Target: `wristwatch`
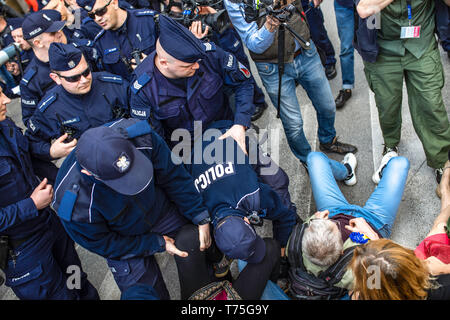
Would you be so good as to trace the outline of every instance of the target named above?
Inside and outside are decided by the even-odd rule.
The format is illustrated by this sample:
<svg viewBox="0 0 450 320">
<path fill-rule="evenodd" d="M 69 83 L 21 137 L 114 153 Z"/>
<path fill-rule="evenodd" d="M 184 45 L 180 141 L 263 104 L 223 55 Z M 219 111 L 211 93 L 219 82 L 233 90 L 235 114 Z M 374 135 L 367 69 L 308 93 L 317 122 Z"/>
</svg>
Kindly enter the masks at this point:
<svg viewBox="0 0 450 320">
<path fill-rule="evenodd" d="M 203 219 L 198 223 L 199 227 L 201 225 L 207 224 L 211 222 L 211 218 L 209 217 Z"/>
</svg>

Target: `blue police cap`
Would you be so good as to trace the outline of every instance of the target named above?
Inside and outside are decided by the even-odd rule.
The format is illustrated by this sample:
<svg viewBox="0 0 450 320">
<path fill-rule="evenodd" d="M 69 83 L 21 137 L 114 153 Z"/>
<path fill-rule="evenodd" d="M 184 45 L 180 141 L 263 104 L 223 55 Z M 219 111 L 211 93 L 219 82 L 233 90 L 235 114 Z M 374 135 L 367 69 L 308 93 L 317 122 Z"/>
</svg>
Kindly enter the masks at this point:
<svg viewBox="0 0 450 320">
<path fill-rule="evenodd" d="M 65 21 L 55 20 L 51 18 L 55 16 L 53 10 L 39 10 L 41 11 L 34 12 L 25 17 L 22 26 L 24 39 L 27 40 L 31 39 L 45 32 L 56 32 L 62 29 L 65 25 Z"/>
<path fill-rule="evenodd" d="M 10 30 L 14 30 L 22 27 L 22 24 L 24 20 L 24 18 L 18 17 L 16 18 L 11 18 L 7 19 L 8 24 L 10 25 L 12 29 Z"/>
<path fill-rule="evenodd" d="M 46 15 L 53 21 L 61 21 L 62 19 L 61 13 L 59 11 L 52 9 L 46 9 Z"/>
<path fill-rule="evenodd" d="M 76 67 L 80 63 L 82 56 L 82 52 L 71 44 L 55 43 L 51 43 L 48 51 L 49 57 L 49 62 L 51 70 L 60 71 L 67 71 L 72 69 Z"/>
<path fill-rule="evenodd" d="M 83 8 L 89 12 L 93 10 L 91 9 L 94 7 L 96 0 L 76 0 L 76 3 L 82 8 Z"/>
<path fill-rule="evenodd" d="M 257 235 L 253 227 L 240 216 L 227 216 L 219 222 L 214 231 L 214 237 L 218 248 L 228 257 L 234 259 L 238 259 L 252 263 L 257 263 L 261 262 L 265 255 L 266 250 L 264 240 Z"/>
<path fill-rule="evenodd" d="M 83 168 L 87 170 L 97 179 L 115 191 L 125 195 L 135 195 L 146 189 L 149 185 L 153 176 L 153 167 L 152 162 L 125 137 L 115 130 L 109 127 L 103 126 L 89 129 L 83 133 L 78 141 L 76 149 L 76 157 L 78 162 Z"/>
<path fill-rule="evenodd" d="M 160 32 L 159 41 L 163 49 L 171 56 L 183 62 L 192 63 L 204 57 L 206 52 L 206 48 L 202 41 L 198 39 L 185 27 L 169 17 L 163 15 L 159 15 L 159 22 Z"/>
</svg>

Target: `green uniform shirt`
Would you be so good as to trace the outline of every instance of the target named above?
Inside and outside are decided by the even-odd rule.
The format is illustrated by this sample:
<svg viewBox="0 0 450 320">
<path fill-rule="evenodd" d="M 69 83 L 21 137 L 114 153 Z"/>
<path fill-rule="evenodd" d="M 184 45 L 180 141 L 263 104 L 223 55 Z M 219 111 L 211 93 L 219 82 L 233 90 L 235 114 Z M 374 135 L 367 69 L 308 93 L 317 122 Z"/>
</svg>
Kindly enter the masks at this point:
<svg viewBox="0 0 450 320">
<path fill-rule="evenodd" d="M 409 26 L 407 4 L 407 0 L 395 0 L 381 11 L 381 28 L 377 33 L 377 41 L 380 47 L 380 54 L 384 55 L 401 56 L 405 56 L 405 48 L 418 59 L 424 54 L 434 40 L 435 14 L 434 12 L 435 6 L 434 0 L 411 0 L 412 14 L 411 26 L 421 26 L 420 33 L 420 38 L 408 39 L 400 39 L 401 27 L 405 27 Z"/>
</svg>

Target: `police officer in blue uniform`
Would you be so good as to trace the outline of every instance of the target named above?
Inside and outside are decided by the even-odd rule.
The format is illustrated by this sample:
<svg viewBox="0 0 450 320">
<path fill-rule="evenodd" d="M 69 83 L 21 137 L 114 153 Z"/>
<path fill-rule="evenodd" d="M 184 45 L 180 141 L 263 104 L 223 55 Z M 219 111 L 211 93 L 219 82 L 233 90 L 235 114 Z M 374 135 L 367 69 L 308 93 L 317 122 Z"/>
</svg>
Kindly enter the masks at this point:
<svg viewBox="0 0 450 320">
<path fill-rule="evenodd" d="M 85 39 L 92 40 L 95 36 L 101 29 L 101 27 L 88 17 L 86 11 L 78 6 L 75 0 L 69 1 L 70 5 L 65 1 L 52 0 L 43 9 L 52 9 L 58 12 L 61 16 L 61 18 L 57 19 L 52 18 L 52 20 L 61 20 L 66 21 L 66 25 L 63 30 L 66 35 L 69 39 Z"/>
<path fill-rule="evenodd" d="M 80 137 L 76 149 L 66 158 L 59 171 L 55 190 L 55 200 L 53 204 L 68 234 L 83 247 L 106 258 L 109 266 L 119 287 L 122 292 L 140 283 L 152 286 L 156 291 L 160 299 L 169 299 L 169 295 L 156 261 L 154 257 L 155 253 L 164 251 L 184 257 L 188 255 L 175 247 L 173 238 L 179 229 L 190 221 L 197 226 L 201 251 L 212 245 L 209 233 L 209 214 L 193 184 L 192 178 L 183 165 L 173 164 L 171 152 L 164 140 L 153 131 L 148 122 L 135 119 L 122 119 L 112 123 L 88 130 Z"/>
<path fill-rule="evenodd" d="M 168 17 L 159 15 L 160 34 L 155 51 L 136 68 L 131 86 L 132 95 L 130 105 L 130 116 L 142 119 L 148 119 L 157 130 L 172 146 L 171 135 L 174 130 L 180 128 L 188 130 L 193 139 L 194 127 L 194 121 L 201 121 L 204 128 L 212 121 L 226 119 L 233 119 L 234 124 L 226 133 L 223 138 L 231 136 L 237 141 L 243 150 L 245 150 L 245 129 L 251 126 L 251 117 L 254 113 L 253 94 L 253 85 L 250 79 L 250 71 L 238 61 L 235 56 L 224 51 L 212 43 L 204 43 L 199 40 L 186 28 Z M 236 109 L 233 115 L 224 91 L 224 86 L 231 87 L 235 92 Z"/>
<path fill-rule="evenodd" d="M 21 131 L 6 115 L 6 104 L 11 102 L 4 94 L 0 93 L 0 232 L 0 266 L 6 275 L 6 285 L 11 288 L 19 299 L 100 299 L 96 290 L 89 282 L 81 267 L 81 263 L 75 249 L 73 241 L 68 237 L 54 212 L 49 206 L 54 192 L 46 177 L 41 181 L 37 178 L 30 157 L 28 141 Z M 70 274 L 66 273 L 69 266 L 79 267 L 81 288 L 77 289 L 70 289 L 66 284 Z"/>
<path fill-rule="evenodd" d="M 11 29 L 10 25 L 6 19 L 5 13 L 0 7 L 0 49 L 3 49 L 6 45 L 12 41 L 12 38 L 10 33 Z M 15 84 L 13 76 L 7 71 L 6 66 L 2 65 L 1 67 L 0 65 L 0 77 L 4 80 L 7 85 L 8 88 L 11 88 L 15 86 Z"/>
<path fill-rule="evenodd" d="M 33 50 L 31 48 L 27 43 L 24 43 L 23 39 L 22 28 L 22 24 L 25 18 L 12 18 L 8 20 L 11 32 L 11 38 L 5 42 L 6 46 L 14 42 L 19 43 L 21 49 L 20 56 L 21 67 L 23 71 L 28 65 L 34 56 Z"/>
<path fill-rule="evenodd" d="M 51 20 L 60 14 L 54 10 L 42 10 L 31 14 L 26 17 L 23 23 L 22 28 L 24 39 L 28 41 L 31 45 L 35 56 L 24 72 L 24 75 L 20 83 L 22 114 L 22 119 L 25 125 L 33 114 L 37 105 L 47 91 L 53 87 L 55 83 L 49 76 L 51 71 L 48 61 L 48 50 L 51 43 L 55 42 L 68 43 L 68 40 L 62 30 L 65 24 L 65 21 L 55 20 Z M 83 52 L 92 65 L 92 60 L 96 58 L 92 56 L 93 50 L 87 46 L 77 45 Z"/>
<path fill-rule="evenodd" d="M 73 139 L 78 139 L 84 131 L 92 127 L 96 127 L 128 115 L 129 109 L 128 103 L 129 97 L 129 83 L 119 76 L 104 72 L 92 72 L 82 52 L 70 44 L 52 43 L 49 49 L 50 78 L 58 85 L 49 90 L 37 106 L 37 110 L 28 122 L 28 128 L 33 140 L 37 140 L 34 152 L 44 159 L 52 159 L 65 156 L 72 150 L 63 143 L 63 153 L 59 153 L 55 144 L 62 135 L 68 134 L 69 142 Z M 52 139 L 57 139 L 53 146 L 51 143 Z"/>
<path fill-rule="evenodd" d="M 155 20 L 157 12 L 147 9 L 130 10 L 121 8 L 118 0 L 98 0 L 93 3 L 89 16 L 97 22 L 103 29 L 94 39 L 94 45 L 98 52 L 99 58 L 99 69 L 107 71 L 119 75 L 128 80 L 131 80 L 131 75 L 136 65 L 155 49 L 155 42 L 157 38 L 157 28 Z"/>
<path fill-rule="evenodd" d="M 9 18 L 7 21 L 8 25 L 2 37 L 2 48 L 6 47 L 15 42 L 18 43 L 21 51 L 16 53 L 18 54 L 5 63 L 6 70 L 9 72 L 13 79 L 13 82 L 7 81 L 5 85 L 2 84 L 3 92 L 10 98 L 17 98 L 20 94 L 19 84 L 23 75 L 23 71 L 34 56 L 30 46 L 23 40 L 21 26 L 24 19 L 22 18 Z"/>
</svg>

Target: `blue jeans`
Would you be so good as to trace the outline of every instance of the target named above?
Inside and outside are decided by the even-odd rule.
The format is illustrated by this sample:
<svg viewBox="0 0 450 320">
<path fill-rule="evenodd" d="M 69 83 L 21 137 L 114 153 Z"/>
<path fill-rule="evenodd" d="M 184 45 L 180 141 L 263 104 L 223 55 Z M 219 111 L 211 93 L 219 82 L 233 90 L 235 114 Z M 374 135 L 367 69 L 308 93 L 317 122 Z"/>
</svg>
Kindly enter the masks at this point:
<svg viewBox="0 0 450 320">
<path fill-rule="evenodd" d="M 311 185 L 318 212 L 319 211 L 329 210 L 329 217 L 341 213 L 358 217 L 362 217 L 374 227 L 378 230 L 381 235 L 386 238 L 390 236 L 392 228 L 402 196 L 406 182 L 409 168 L 409 162 L 407 158 L 399 156 L 391 159 L 384 169 L 382 179 L 366 203 L 364 207 L 349 204 L 339 188 L 333 176 L 328 157 L 324 154 L 319 152 L 313 152 L 308 155 L 307 162 Z"/>
<path fill-rule="evenodd" d="M 305 136 L 303 128 L 303 121 L 296 93 L 296 80 L 300 83 L 307 93 L 316 111 L 318 124 L 318 135 L 320 143 L 330 143 L 336 135 L 334 126 L 336 109 L 330 86 L 314 44 L 311 40 L 311 50 L 305 50 L 300 54 L 290 63 L 285 63 L 285 68 L 282 80 L 281 93 L 280 116 L 290 148 L 294 155 L 303 162 L 306 162 L 306 157 L 311 151 L 311 147 Z M 278 65 L 274 63 L 257 62 L 255 63 L 264 86 L 274 106 L 277 107 L 278 87 Z"/>
<path fill-rule="evenodd" d="M 337 1 L 335 0 L 334 4 L 336 19 L 338 29 L 338 33 L 340 41 L 340 58 L 343 88 L 344 89 L 354 89 L 354 49 L 353 45 L 354 31 L 354 11 L 353 6 L 349 8 L 339 5 Z"/>
</svg>

